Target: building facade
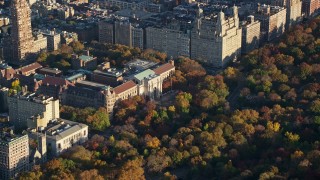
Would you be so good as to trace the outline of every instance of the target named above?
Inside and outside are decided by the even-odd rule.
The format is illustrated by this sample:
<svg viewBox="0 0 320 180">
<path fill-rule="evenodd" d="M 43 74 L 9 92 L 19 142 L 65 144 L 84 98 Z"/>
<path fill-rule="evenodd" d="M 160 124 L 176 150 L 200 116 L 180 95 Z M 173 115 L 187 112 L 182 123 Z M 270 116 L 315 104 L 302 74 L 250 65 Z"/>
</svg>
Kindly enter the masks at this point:
<svg viewBox="0 0 320 180">
<path fill-rule="evenodd" d="M 56 33 L 53 29 L 53 31 L 45 32 L 43 34 L 47 39 L 47 50 L 50 51 L 55 51 L 59 49 L 61 45 L 61 38 L 60 34 Z"/>
<path fill-rule="evenodd" d="M 263 5 L 257 8 L 259 13 L 254 16 L 261 22 L 261 29 L 260 27 L 261 33 L 261 40 L 265 42 L 266 41 L 271 41 L 282 35 L 285 31 L 286 21 L 286 12 L 287 12 L 285 7 L 273 6 L 267 5 Z"/>
<path fill-rule="evenodd" d="M 250 16 L 248 16 L 247 21 L 244 21 L 242 27 L 242 45 L 241 49 L 243 54 L 246 54 L 259 47 L 260 39 L 260 22 L 255 20 L 253 15 Z"/>
<path fill-rule="evenodd" d="M 74 55 L 72 62 L 72 65 L 73 69 L 85 69 L 92 70 L 96 68 L 97 66 L 97 58 L 89 55 L 89 51 L 86 55 L 82 55 L 78 57 L 77 55 Z"/>
<path fill-rule="evenodd" d="M 286 27 L 287 29 L 301 20 L 302 12 L 302 1 L 300 0 L 287 0 L 286 6 L 287 10 L 286 25 L 287 25 Z"/>
<path fill-rule="evenodd" d="M 87 125 L 75 122 L 62 119 L 54 119 L 50 121 L 50 122 L 47 126 L 47 127 L 44 131 L 46 135 L 46 139 L 48 155 L 53 156 L 57 156 L 59 155 L 66 150 L 76 145 L 80 145 L 88 140 L 88 127 Z"/>
<path fill-rule="evenodd" d="M 226 18 L 224 13 L 222 11 L 218 13 L 217 17 L 215 19 L 211 19 L 202 17 L 198 17 L 194 28 L 191 34 L 191 58 L 197 60 L 215 67 L 220 68 L 224 67 L 231 61 L 236 59 L 240 56 L 241 52 L 241 41 L 242 31 L 239 25 L 238 9 L 235 5 L 232 9 L 232 17 Z"/>
<path fill-rule="evenodd" d="M 162 28 L 154 27 L 147 27 L 146 30 L 146 49 L 153 49 L 161 52 L 165 52 L 168 56 L 177 57 L 181 56 L 190 57 L 190 37 L 189 33 L 185 33 L 179 30 L 179 27 L 174 28 L 172 29 L 166 28 L 160 27 Z"/>
<path fill-rule="evenodd" d="M 29 53 L 33 52 L 33 38 L 31 26 L 31 11 L 27 1 L 25 0 L 12 0 L 11 7 L 11 17 L 12 27 L 11 38 L 12 50 L 12 54 L 9 55 L 7 59 L 10 60 L 11 65 L 12 64 L 17 64 L 17 65 L 21 64 L 20 61 L 25 60 L 25 59 Z"/>
<path fill-rule="evenodd" d="M 99 42 L 101 43 L 105 43 L 114 44 L 114 26 L 113 22 L 109 20 L 110 21 L 105 20 L 104 21 L 100 21 L 99 24 Z"/>
<path fill-rule="evenodd" d="M 31 94 L 21 95 L 20 94 L 16 95 L 9 96 L 8 98 L 9 116 L 15 127 L 16 128 L 20 130 L 22 129 L 26 129 L 28 125 L 28 121 L 30 117 L 37 115 L 41 115 L 42 116 L 44 120 L 48 121 L 52 119 L 59 118 L 59 100 L 56 100 L 51 97 L 39 96 L 38 96 L 34 93 Z"/>
<path fill-rule="evenodd" d="M 303 13 L 307 16 L 313 16 L 319 12 L 320 8 L 320 1 L 318 0 L 303 0 L 302 8 Z"/>
<path fill-rule="evenodd" d="M 11 133 L 3 133 L 1 134 L 0 145 L 0 179 L 6 180 L 9 179 L 17 177 L 18 174 L 22 172 L 30 170 L 29 169 L 29 142 L 28 135 L 18 136 L 15 135 Z"/>
</svg>

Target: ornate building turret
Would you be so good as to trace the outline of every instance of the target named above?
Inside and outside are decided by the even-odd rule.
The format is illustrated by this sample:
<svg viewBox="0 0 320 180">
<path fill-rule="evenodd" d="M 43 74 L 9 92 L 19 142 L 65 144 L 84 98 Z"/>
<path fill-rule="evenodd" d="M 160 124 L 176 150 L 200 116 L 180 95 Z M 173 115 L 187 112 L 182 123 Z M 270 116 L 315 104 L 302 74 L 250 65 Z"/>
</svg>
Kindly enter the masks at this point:
<svg viewBox="0 0 320 180">
<path fill-rule="evenodd" d="M 222 36 L 225 34 L 225 26 L 224 28 L 225 20 L 225 15 L 221 10 L 218 14 L 216 26 L 217 27 L 216 30 L 216 34 L 221 37 Z"/>
</svg>

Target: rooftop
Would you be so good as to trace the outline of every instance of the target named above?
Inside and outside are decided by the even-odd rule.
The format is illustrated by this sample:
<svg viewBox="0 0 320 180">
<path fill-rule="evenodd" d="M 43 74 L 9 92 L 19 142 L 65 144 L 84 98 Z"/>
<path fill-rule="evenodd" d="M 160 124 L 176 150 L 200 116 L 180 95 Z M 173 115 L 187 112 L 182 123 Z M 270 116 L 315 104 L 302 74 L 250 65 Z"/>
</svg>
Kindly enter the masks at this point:
<svg viewBox="0 0 320 180">
<path fill-rule="evenodd" d="M 94 70 L 95 75 L 96 74 L 99 74 L 107 76 L 118 77 L 122 76 L 123 73 L 115 68 L 110 68 L 102 71 L 100 70 Z"/>
<path fill-rule="evenodd" d="M 95 58 L 91 56 L 81 55 L 81 57 L 80 55 L 78 59 L 85 61 L 90 61 L 94 59 Z"/>
<path fill-rule="evenodd" d="M 133 81 L 129 81 L 124 83 L 123 84 L 118 86 L 113 89 L 116 94 L 119 94 L 123 92 L 136 86 L 136 85 Z"/>
<path fill-rule="evenodd" d="M 44 78 L 42 82 L 45 85 L 57 86 L 74 85 L 68 81 L 67 80 L 62 78 L 56 77 L 55 77 L 48 76 Z"/>
<path fill-rule="evenodd" d="M 90 81 L 83 80 L 79 82 L 76 84 L 78 86 L 90 88 L 105 90 L 110 88 L 110 86 L 106 86 L 106 85 Z"/>
<path fill-rule="evenodd" d="M 88 127 L 87 125 L 59 118 L 60 119 L 55 119 L 51 120 L 44 131 L 46 132 L 47 138 L 49 138 L 57 141 L 66 137 L 84 128 Z"/>
<path fill-rule="evenodd" d="M 42 65 L 36 62 L 31 64 L 30 64 L 22 67 L 16 70 L 17 72 L 22 74 L 27 72 L 30 71 L 31 71 L 42 68 Z"/>
<path fill-rule="evenodd" d="M 29 101 L 41 104 L 46 104 L 51 101 L 55 99 L 52 97 L 42 95 L 38 95 L 35 93 L 27 93 L 25 94 L 19 93 L 11 96 L 14 97 L 15 97 L 22 100 Z"/>
<path fill-rule="evenodd" d="M 172 64 L 168 63 L 167 63 L 165 64 L 164 64 L 160 66 L 153 70 L 155 73 L 155 74 L 159 75 L 165 72 L 175 68 Z"/>
<path fill-rule="evenodd" d="M 147 77 L 152 76 L 150 75 L 155 75 L 155 72 L 152 70 L 148 69 L 146 70 L 135 75 L 134 74 L 134 78 L 140 81 Z"/>
<path fill-rule="evenodd" d="M 85 76 L 85 74 L 80 72 L 78 73 L 77 73 L 66 78 L 68 81 L 72 81 L 77 79 L 78 78 Z"/>
<path fill-rule="evenodd" d="M 38 70 L 44 73 L 46 73 L 59 74 L 63 72 L 56 68 L 52 68 L 44 67 L 46 68 L 42 68 Z"/>
<path fill-rule="evenodd" d="M 0 69 L 7 69 L 12 68 L 12 67 L 8 65 L 8 64 L 1 61 L 0 62 Z"/>
<path fill-rule="evenodd" d="M 126 67 L 129 69 L 133 69 L 137 71 L 142 71 L 152 67 L 158 64 L 159 63 L 157 63 L 150 61 L 138 59 L 131 61 L 126 64 Z"/>
<path fill-rule="evenodd" d="M 0 144 L 6 144 L 6 145 L 20 139 L 24 138 L 28 138 L 28 135 L 19 135 L 13 134 L 13 132 L 12 131 L 6 132 L 2 131 L 0 137 Z"/>
</svg>

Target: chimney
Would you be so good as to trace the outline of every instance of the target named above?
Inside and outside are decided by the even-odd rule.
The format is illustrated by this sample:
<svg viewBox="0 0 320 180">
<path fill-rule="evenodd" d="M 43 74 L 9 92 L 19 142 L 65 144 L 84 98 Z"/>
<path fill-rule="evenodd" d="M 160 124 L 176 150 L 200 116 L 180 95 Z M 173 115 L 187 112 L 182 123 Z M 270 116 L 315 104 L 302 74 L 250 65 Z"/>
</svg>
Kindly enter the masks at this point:
<svg viewBox="0 0 320 180">
<path fill-rule="evenodd" d="M 90 56 L 90 51 L 88 50 L 86 50 L 86 55 L 89 56 Z"/>
</svg>

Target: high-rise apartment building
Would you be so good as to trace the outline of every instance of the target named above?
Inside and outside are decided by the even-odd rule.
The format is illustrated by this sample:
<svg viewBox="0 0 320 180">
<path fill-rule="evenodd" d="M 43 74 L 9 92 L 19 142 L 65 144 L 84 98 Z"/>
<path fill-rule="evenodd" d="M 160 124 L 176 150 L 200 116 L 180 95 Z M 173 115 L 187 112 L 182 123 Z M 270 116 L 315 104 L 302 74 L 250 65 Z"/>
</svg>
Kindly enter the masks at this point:
<svg viewBox="0 0 320 180">
<path fill-rule="evenodd" d="M 129 20 L 123 20 L 118 21 L 115 21 L 115 44 L 119 44 L 127 46 L 132 47 L 132 35 L 131 31 L 132 27 L 131 22 L 130 24 Z"/>
<path fill-rule="evenodd" d="M 50 31 L 42 32 L 43 34 L 47 39 L 47 50 L 49 51 L 53 51 L 58 50 L 61 45 L 61 37 L 59 33 L 58 33 L 54 30 Z"/>
<path fill-rule="evenodd" d="M 128 18 L 120 18 L 118 19 L 107 19 L 99 22 L 99 42 L 102 43 L 118 44 L 125 45 L 130 47 L 134 47 L 142 49 L 144 48 L 144 29 L 138 26 L 140 25 L 136 24 L 131 24 Z"/>
<path fill-rule="evenodd" d="M 235 59 L 240 56 L 241 52 L 241 40 L 242 31 L 239 25 L 238 9 L 235 5 L 232 9 L 232 16 L 227 19 L 222 11 L 218 13 L 217 17 L 213 19 L 211 18 L 198 17 L 195 26 L 192 31 L 191 36 L 191 58 L 198 60 L 210 65 L 218 68 L 225 67 L 227 63 Z"/>
<path fill-rule="evenodd" d="M 105 43 L 114 44 L 114 24 L 111 19 L 110 21 L 108 18 L 108 20 L 100 21 L 99 24 L 99 42 L 101 43 Z"/>
<path fill-rule="evenodd" d="M 13 95 L 8 97 L 9 115 L 10 119 L 13 123 L 17 129 L 21 129 L 26 128 L 28 125 L 33 123 L 27 122 L 33 120 L 31 117 L 40 115 L 41 116 L 43 120 L 41 121 L 48 121 L 52 119 L 59 118 L 59 100 L 55 100 L 54 98 L 50 97 L 42 96 L 38 96 L 34 93 L 30 94 L 22 95 Z M 44 122 L 40 124 L 47 124 L 47 122 Z"/>
<path fill-rule="evenodd" d="M 181 31 L 179 25 L 175 26 L 163 27 L 147 27 L 146 30 L 146 46 L 147 50 L 148 48 L 156 50 L 161 52 L 165 52 L 168 56 L 176 57 L 181 56 L 189 57 L 190 55 L 190 33 L 185 32 Z"/>
<path fill-rule="evenodd" d="M 287 11 L 286 28 L 288 28 L 295 24 L 296 23 L 301 19 L 302 3 L 302 1 L 300 0 L 287 0 L 286 5 Z"/>
<path fill-rule="evenodd" d="M 254 19 L 254 16 L 250 15 L 251 16 L 248 16 L 247 20 L 243 22 L 242 27 L 242 53 L 244 54 L 248 53 L 253 50 L 259 47 L 260 37 L 260 22 Z"/>
<path fill-rule="evenodd" d="M 285 7 L 276 6 L 264 5 L 260 5 L 262 6 L 258 6 L 258 12 L 255 16 L 261 23 L 261 40 L 264 41 L 271 41 L 280 36 L 285 32 L 286 20 L 286 12 L 287 12 Z"/>
<path fill-rule="evenodd" d="M 28 54 L 32 52 L 33 50 L 33 38 L 31 26 L 31 11 L 29 6 L 26 0 L 12 0 L 11 5 L 11 17 L 12 27 L 11 38 L 12 54 L 9 55 L 9 59 L 6 59 L 12 64 L 21 64 L 21 61 L 25 60 Z"/>
<path fill-rule="evenodd" d="M 30 170 L 29 169 L 29 142 L 28 135 L 19 136 L 15 135 L 11 132 L 2 132 L 0 139 L 0 179 L 6 180 L 9 179 L 17 177 L 18 174 L 22 172 Z"/>
<path fill-rule="evenodd" d="M 303 8 L 302 6 L 303 12 L 304 12 L 306 16 L 312 16 L 316 14 L 316 11 L 317 13 L 320 9 L 320 1 L 318 0 L 303 0 L 303 6 L 302 4 Z"/>
</svg>

